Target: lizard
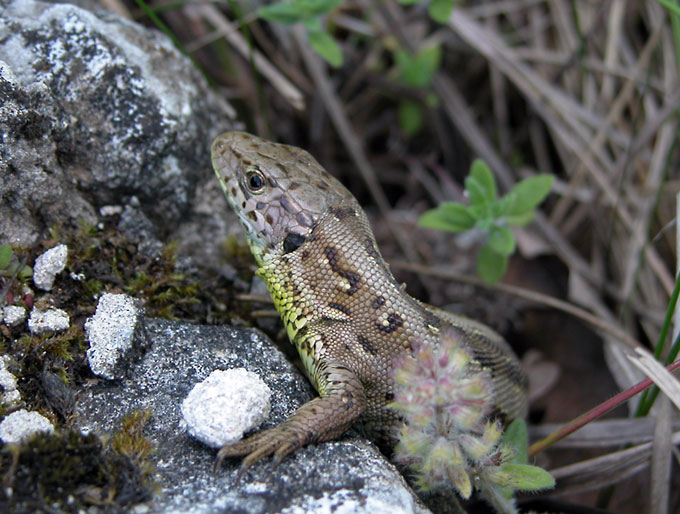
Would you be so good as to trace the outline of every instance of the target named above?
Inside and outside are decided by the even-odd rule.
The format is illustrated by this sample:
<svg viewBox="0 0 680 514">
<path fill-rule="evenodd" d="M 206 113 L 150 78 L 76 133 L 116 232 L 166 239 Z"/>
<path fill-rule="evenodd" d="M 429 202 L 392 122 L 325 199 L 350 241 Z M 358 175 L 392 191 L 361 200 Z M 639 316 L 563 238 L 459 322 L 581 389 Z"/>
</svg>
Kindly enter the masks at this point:
<svg viewBox="0 0 680 514">
<path fill-rule="evenodd" d="M 489 327 L 472 319 L 429 306 L 411 297 L 395 279 L 379 251 L 366 214 L 353 195 L 308 152 L 297 147 L 274 143 L 247 133 L 231 131 L 218 135 L 211 147 L 211 162 L 228 202 L 246 231 L 248 244 L 258 266 L 257 275 L 263 278 L 286 328 L 287 334 L 299 353 L 306 374 L 320 396 L 304 404 L 281 424 L 219 449 L 216 467 L 227 457 L 243 457 L 241 472 L 263 458 L 271 456 L 276 464 L 303 445 L 335 439 L 357 421 L 375 440 L 393 440 L 400 417 L 388 406 L 394 395 L 393 365 L 396 357 L 410 351 L 413 344 L 437 345 L 445 331 L 459 335 L 477 367 L 488 371 L 492 380 L 494 415 L 505 422 L 526 416 L 528 379 L 507 341 Z"/>
</svg>

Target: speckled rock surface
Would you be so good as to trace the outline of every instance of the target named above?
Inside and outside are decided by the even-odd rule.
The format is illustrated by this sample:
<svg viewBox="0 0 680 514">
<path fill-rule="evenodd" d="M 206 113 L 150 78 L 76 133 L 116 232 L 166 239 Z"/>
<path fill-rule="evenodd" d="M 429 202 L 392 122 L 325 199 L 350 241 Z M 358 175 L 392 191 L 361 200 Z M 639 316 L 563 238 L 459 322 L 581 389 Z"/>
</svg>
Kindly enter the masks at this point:
<svg viewBox="0 0 680 514">
<path fill-rule="evenodd" d="M 198 182 L 211 179 L 209 145 L 216 134 L 234 126 L 228 122 L 229 106 L 211 92 L 188 58 L 177 52 L 165 36 L 105 11 L 94 13 L 69 4 L 52 4 L 27 0 L 1 0 L 0 7 L 0 177 L 0 241 L 29 247 L 36 242 L 45 228 L 59 221 L 60 226 L 77 230 L 82 220 L 96 224 L 98 207 L 109 204 L 126 204 L 129 198 L 137 196 L 143 211 L 163 234 L 190 209 Z"/>
<path fill-rule="evenodd" d="M 393 513 L 428 512 L 416 499 L 396 469 L 380 453 L 374 445 L 355 435 L 347 435 L 337 441 L 306 447 L 285 460 L 273 471 L 268 461 L 256 465 L 236 484 L 238 460 L 227 460 L 216 475 L 212 472 L 216 451 L 196 441 L 180 427 L 181 403 L 195 384 L 203 380 L 214 370 L 243 367 L 261 376 L 272 392 L 272 413 L 262 428 L 276 425 L 314 395 L 310 385 L 260 331 L 227 327 L 211 327 L 144 319 L 144 329 L 136 332 L 137 337 L 145 337 L 146 354 L 129 368 L 125 380 L 115 382 L 99 381 L 78 397 L 76 423 L 84 429 L 100 432 L 115 430 L 124 415 L 138 409 L 150 408 L 153 414 L 145 434 L 155 445 L 156 479 L 162 490 L 148 505 L 152 512 L 243 512 L 254 513 L 277 512 L 350 512 Z"/>
</svg>

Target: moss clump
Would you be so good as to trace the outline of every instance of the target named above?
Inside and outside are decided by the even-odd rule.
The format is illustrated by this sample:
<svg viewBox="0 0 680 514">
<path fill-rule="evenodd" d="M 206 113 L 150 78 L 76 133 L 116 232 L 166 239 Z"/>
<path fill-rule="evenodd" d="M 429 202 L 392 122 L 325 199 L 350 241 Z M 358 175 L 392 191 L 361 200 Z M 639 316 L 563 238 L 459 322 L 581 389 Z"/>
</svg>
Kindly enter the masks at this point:
<svg viewBox="0 0 680 514">
<path fill-rule="evenodd" d="M 140 268 L 124 288 L 125 292 L 133 296 L 144 299 L 147 311 L 156 316 L 173 320 L 180 319 L 175 311 L 190 310 L 190 306 L 194 304 L 200 304 L 200 300 L 196 296 L 199 290 L 197 282 L 189 280 L 186 274 L 175 272 L 176 256 L 176 243 L 169 243 L 163 250 L 159 258 L 151 260 L 148 266 Z"/>
<path fill-rule="evenodd" d="M 150 486 L 150 477 L 155 469 L 150 457 L 153 451 L 153 446 L 150 441 L 143 436 L 143 431 L 151 418 L 151 409 L 146 409 L 132 412 L 123 418 L 121 430 L 117 432 L 112 439 L 110 445 L 113 450 L 119 454 L 125 457 L 139 470 L 141 480 L 148 486 Z"/>
<path fill-rule="evenodd" d="M 149 496 L 148 492 L 139 482 L 132 484 L 129 479 L 132 466 L 124 456 L 106 450 L 100 439 L 93 435 L 84 435 L 74 430 L 59 434 L 39 434 L 26 443 L 16 447 L 3 446 L 0 452 L 0 471 L 4 484 L 0 492 L 0 512 L 36 512 L 45 511 L 76 512 L 90 506 L 99 506 L 109 510 L 120 510 Z M 132 489 L 136 494 L 129 494 Z"/>
<path fill-rule="evenodd" d="M 84 435 L 76 431 L 37 435 L 27 442 L 17 446 L 0 445 L 0 474 L 2 481 L 0 492 L 0 512 L 29 512 L 44 511 L 77 512 L 92 506 L 98 506 L 104 511 L 123 511 L 130 506 L 150 498 L 152 485 L 150 476 L 154 469 L 149 458 L 153 447 L 141 434 L 150 417 L 150 411 L 138 411 L 123 419 L 122 429 L 113 436 L 107 446 L 95 435 Z"/>
</svg>

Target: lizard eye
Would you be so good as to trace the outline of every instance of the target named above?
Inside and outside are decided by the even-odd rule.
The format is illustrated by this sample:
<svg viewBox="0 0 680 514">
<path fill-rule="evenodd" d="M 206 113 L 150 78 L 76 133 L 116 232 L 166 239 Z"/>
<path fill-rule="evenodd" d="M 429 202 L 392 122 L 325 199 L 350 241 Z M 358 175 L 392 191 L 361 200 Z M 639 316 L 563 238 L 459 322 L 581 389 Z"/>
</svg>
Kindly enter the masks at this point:
<svg viewBox="0 0 680 514">
<path fill-rule="evenodd" d="M 246 178 L 246 182 L 249 188 L 253 193 L 258 192 L 264 187 L 265 181 L 264 176 L 258 171 L 252 171 L 247 174 Z"/>
</svg>

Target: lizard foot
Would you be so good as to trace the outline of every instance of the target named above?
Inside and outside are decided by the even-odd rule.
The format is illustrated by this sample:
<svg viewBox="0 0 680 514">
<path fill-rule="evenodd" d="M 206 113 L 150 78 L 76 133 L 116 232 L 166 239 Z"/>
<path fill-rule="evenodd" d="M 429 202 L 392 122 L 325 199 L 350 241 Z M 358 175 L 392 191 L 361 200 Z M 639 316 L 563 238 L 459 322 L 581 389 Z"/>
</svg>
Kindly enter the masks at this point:
<svg viewBox="0 0 680 514">
<path fill-rule="evenodd" d="M 283 425 L 263 431 L 231 445 L 223 446 L 218 452 L 214 467 L 214 471 L 218 470 L 225 458 L 245 456 L 239 469 L 238 478 L 255 463 L 263 458 L 273 455 L 273 464 L 277 465 L 288 455 L 304 445 L 304 442 L 300 440 L 292 430 L 287 430 Z"/>
<path fill-rule="evenodd" d="M 367 402 L 365 392 L 362 384 L 356 375 L 343 365 L 326 364 L 324 382 L 330 384 L 324 396 L 316 398 L 302 406 L 285 421 L 276 427 L 263 431 L 231 445 L 225 446 L 219 450 L 214 469 L 218 469 L 225 458 L 244 456 L 239 472 L 239 477 L 256 462 L 265 457 L 272 456 L 275 466 L 289 454 L 309 443 L 329 440 L 343 433 L 358 418 L 365 408 Z"/>
</svg>

